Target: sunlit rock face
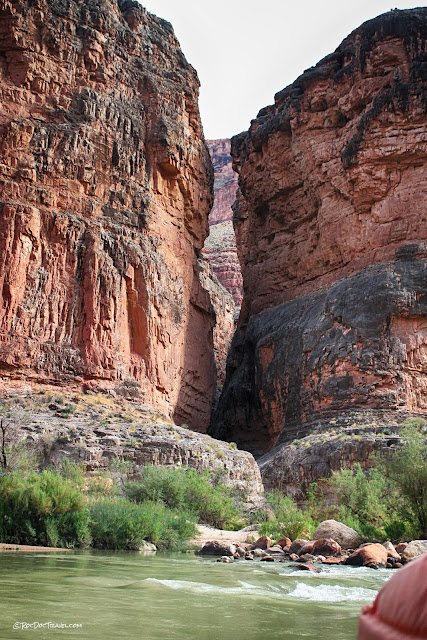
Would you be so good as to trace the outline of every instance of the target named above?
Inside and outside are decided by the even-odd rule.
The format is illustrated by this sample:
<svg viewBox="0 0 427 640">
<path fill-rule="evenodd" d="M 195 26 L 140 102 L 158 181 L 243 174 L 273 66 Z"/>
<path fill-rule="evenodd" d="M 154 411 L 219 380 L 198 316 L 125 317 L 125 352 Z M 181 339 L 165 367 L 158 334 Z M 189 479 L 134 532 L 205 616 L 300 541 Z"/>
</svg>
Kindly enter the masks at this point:
<svg viewBox="0 0 427 640">
<path fill-rule="evenodd" d="M 198 78 L 193 68 L 186 62 L 170 24 L 148 13 L 139 3 L 125 0 L 5 0 L 0 7 L 0 208 L 0 367 L 2 376 L 67 384 L 73 382 L 100 382 L 113 386 L 118 381 L 135 380 L 146 403 L 156 406 L 177 421 L 203 431 L 208 424 L 215 383 L 212 336 L 215 318 L 209 296 L 199 277 L 198 256 L 208 231 L 208 215 L 212 202 L 212 166 L 203 137 L 198 108 Z"/>
<path fill-rule="evenodd" d="M 277 443 L 311 430 L 313 424 L 348 414 L 357 422 L 365 409 L 418 412 L 427 412 L 427 58 L 426 54 L 427 8 L 393 11 L 368 22 L 348 36 L 336 50 L 275 96 L 275 103 L 260 112 L 248 131 L 232 139 L 233 164 L 239 175 L 240 195 L 235 209 L 238 249 L 243 271 L 244 296 L 239 325 L 229 357 L 227 379 L 212 432 L 217 437 L 227 438 L 256 453 L 263 453 Z"/>
</svg>

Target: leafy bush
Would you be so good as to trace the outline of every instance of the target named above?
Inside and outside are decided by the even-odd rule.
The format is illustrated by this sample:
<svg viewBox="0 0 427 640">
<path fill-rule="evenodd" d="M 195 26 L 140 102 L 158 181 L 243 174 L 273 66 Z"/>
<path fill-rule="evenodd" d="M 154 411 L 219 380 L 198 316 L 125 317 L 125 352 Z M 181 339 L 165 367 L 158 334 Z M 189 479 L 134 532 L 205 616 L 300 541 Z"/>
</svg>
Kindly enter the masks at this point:
<svg viewBox="0 0 427 640">
<path fill-rule="evenodd" d="M 399 505 L 399 513 L 402 520 L 409 522 L 417 536 L 427 539 L 427 443 L 423 433 L 426 423 L 421 417 L 406 421 L 406 426 L 401 432 L 401 436 L 404 442 L 402 446 L 396 450 L 392 456 L 386 458 L 383 463 L 383 468 L 389 479 L 396 488 L 402 499 Z"/>
<path fill-rule="evenodd" d="M 262 535 L 267 535 L 273 538 L 288 537 L 293 540 L 299 537 L 306 537 L 311 538 L 315 525 L 309 511 L 300 509 L 290 497 L 283 495 L 279 490 L 275 490 L 265 495 L 269 506 L 274 514 L 274 518 L 261 524 L 258 532 Z"/>
<path fill-rule="evenodd" d="M 217 479 L 214 487 L 211 483 L 213 476 L 207 472 L 202 473 L 185 468 L 166 468 L 147 465 L 144 470 L 140 481 L 132 482 L 126 482 L 124 486 L 126 494 L 131 500 L 141 503 L 146 500 L 160 501 L 169 507 L 190 512 L 201 522 L 221 528 L 238 528 L 244 524 L 241 514 L 233 499 L 232 490 Z"/>
<path fill-rule="evenodd" d="M 25 475 L 15 471 L 0 478 L 0 537 L 4 542 L 22 544 L 48 545 L 66 547 L 86 545 L 90 540 L 88 526 L 89 516 L 83 495 L 80 490 L 65 479 L 58 472 L 45 471 L 41 473 L 33 472 Z"/>
<path fill-rule="evenodd" d="M 110 497 L 118 494 L 119 490 L 112 477 L 108 471 L 100 471 L 87 477 L 85 481 L 85 489 L 88 496 L 95 497 L 100 497 L 105 496 Z"/>
<path fill-rule="evenodd" d="M 170 509 L 161 502 L 145 501 L 140 505 L 123 498 L 105 498 L 90 504 L 92 547 L 106 549 L 135 549 L 145 541 L 152 542 L 160 549 L 180 549 L 185 541 L 196 533 L 196 529 L 194 517 L 187 513 Z"/>
<path fill-rule="evenodd" d="M 332 477 L 328 481 L 335 497 L 336 506 L 333 514 L 335 518 L 353 528 L 366 538 L 384 540 L 391 538 L 395 540 L 407 535 L 411 535 L 412 529 L 410 522 L 403 515 L 403 500 L 398 488 L 385 471 L 384 466 L 384 459 L 379 459 L 377 468 L 373 468 L 366 475 L 359 463 L 352 469 L 344 469 L 338 472 L 334 472 Z"/>
<path fill-rule="evenodd" d="M 415 417 L 406 419 L 404 423 L 405 428 L 408 429 L 413 429 L 417 431 L 422 431 L 427 425 L 427 420 L 422 417 L 418 416 L 420 417 Z"/>
<path fill-rule="evenodd" d="M 79 464 L 70 461 L 66 458 L 63 458 L 58 466 L 58 470 L 62 477 L 67 480 L 73 485 L 80 489 L 84 489 L 85 483 L 85 468 L 84 464 Z"/>
</svg>

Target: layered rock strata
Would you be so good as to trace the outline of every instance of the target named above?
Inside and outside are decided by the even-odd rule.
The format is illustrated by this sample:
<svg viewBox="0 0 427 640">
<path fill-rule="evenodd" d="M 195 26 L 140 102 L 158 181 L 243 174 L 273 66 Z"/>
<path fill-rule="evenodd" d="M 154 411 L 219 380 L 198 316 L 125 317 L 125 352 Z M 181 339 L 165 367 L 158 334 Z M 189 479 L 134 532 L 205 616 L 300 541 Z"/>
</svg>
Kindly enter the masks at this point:
<svg viewBox="0 0 427 640">
<path fill-rule="evenodd" d="M 209 224 L 212 226 L 222 223 L 232 221 L 232 207 L 236 198 L 236 193 L 238 185 L 238 177 L 232 166 L 231 149 L 231 141 L 228 139 L 220 139 L 216 140 L 208 140 L 207 144 L 211 157 L 214 169 L 214 202 L 209 217 Z"/>
<path fill-rule="evenodd" d="M 210 232 L 205 244 L 203 252 L 208 259 L 214 272 L 223 286 L 232 294 L 236 309 L 236 320 L 239 313 L 242 300 L 243 286 L 241 269 L 237 253 L 235 233 L 233 227 L 233 215 L 232 206 L 236 198 L 237 184 L 237 175 L 232 168 L 232 161 L 230 153 L 230 139 L 207 141 L 214 168 L 214 203 L 209 218 Z"/>
<path fill-rule="evenodd" d="M 0 375 L 66 384 L 72 381 L 137 382 L 146 403 L 160 408 L 176 420 L 204 430 L 207 426 L 215 384 L 212 339 L 214 315 L 208 293 L 199 278 L 198 256 L 208 231 L 208 214 L 212 201 L 212 167 L 201 129 L 198 107 L 199 80 L 193 68 L 186 62 L 170 24 L 148 13 L 139 3 L 128 0 L 36 0 L 9 0 L 0 6 L 0 257 Z"/>
<path fill-rule="evenodd" d="M 235 211 L 238 247 L 244 282 L 244 298 L 239 325 L 229 358 L 227 379 L 212 433 L 218 437 L 228 438 L 256 453 L 264 453 L 276 443 L 308 432 L 313 423 L 363 409 L 418 412 L 427 412 L 427 115 L 427 60 L 426 56 L 427 8 L 387 13 L 360 26 L 332 53 L 275 96 L 275 104 L 262 110 L 247 132 L 232 139 L 233 166 L 239 173 L 240 194 Z"/>
</svg>

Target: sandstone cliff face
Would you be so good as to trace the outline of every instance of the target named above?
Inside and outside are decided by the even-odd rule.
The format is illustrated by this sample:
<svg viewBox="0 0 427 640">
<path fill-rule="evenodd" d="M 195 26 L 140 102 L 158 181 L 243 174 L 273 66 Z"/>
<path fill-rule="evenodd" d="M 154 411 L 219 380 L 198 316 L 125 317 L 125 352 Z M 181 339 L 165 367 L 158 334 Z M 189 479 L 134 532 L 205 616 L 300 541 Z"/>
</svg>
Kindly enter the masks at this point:
<svg viewBox="0 0 427 640">
<path fill-rule="evenodd" d="M 214 272 L 223 286 L 232 294 L 236 309 L 236 320 L 239 314 L 242 300 L 243 286 L 241 271 L 236 245 L 236 240 L 232 222 L 233 216 L 232 206 L 236 198 L 237 184 L 237 175 L 232 168 L 232 160 L 230 154 L 230 139 L 207 141 L 214 168 L 214 203 L 209 218 L 210 231 L 203 252 L 208 259 Z"/>
<path fill-rule="evenodd" d="M 208 140 L 207 145 L 211 156 L 214 169 L 214 202 L 209 217 L 209 222 L 210 226 L 225 222 L 232 220 L 232 206 L 236 198 L 236 194 L 238 182 L 238 176 L 232 167 L 231 150 L 231 143 L 229 139 L 221 139 L 217 140 Z"/>
<path fill-rule="evenodd" d="M 208 291 L 215 316 L 215 323 L 213 331 L 213 344 L 216 374 L 217 387 L 222 387 L 225 380 L 227 355 L 229 350 L 235 327 L 234 319 L 235 307 L 232 296 L 221 284 L 213 271 L 212 266 L 209 260 L 202 258 L 199 261 L 201 275 L 200 277 L 203 287 Z"/>
<path fill-rule="evenodd" d="M 338 49 L 275 96 L 275 104 L 262 110 L 247 132 L 232 139 L 232 153 L 241 192 L 235 209 L 238 247 L 244 280 L 244 297 L 240 323 L 229 358 L 228 377 L 213 430 L 215 436 L 228 438 L 257 453 L 263 453 L 277 442 L 307 431 L 315 421 L 363 408 L 427 412 L 427 115 L 427 61 L 426 56 L 427 8 L 393 12 L 368 22 L 351 34 Z"/>
<path fill-rule="evenodd" d="M 201 430 L 207 426 L 215 384 L 212 348 L 213 311 L 207 291 L 200 283 L 197 258 L 209 229 L 207 219 L 212 200 L 212 167 L 202 134 L 197 102 L 199 83 L 194 69 L 186 62 L 170 24 L 151 15 L 136 2 L 125 0 L 6 0 L 0 6 L 0 180 L 1 190 L 0 243 L 0 367 L 2 376 L 65 383 L 69 380 L 114 382 L 129 379 L 137 380 L 145 400 L 177 419 Z"/>
</svg>

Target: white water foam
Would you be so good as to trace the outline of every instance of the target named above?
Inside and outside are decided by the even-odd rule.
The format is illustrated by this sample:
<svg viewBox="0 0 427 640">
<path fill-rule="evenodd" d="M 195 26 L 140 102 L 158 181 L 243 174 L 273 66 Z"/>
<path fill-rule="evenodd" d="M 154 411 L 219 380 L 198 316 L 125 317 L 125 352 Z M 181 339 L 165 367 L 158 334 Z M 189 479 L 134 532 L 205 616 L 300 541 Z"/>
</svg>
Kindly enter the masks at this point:
<svg viewBox="0 0 427 640">
<path fill-rule="evenodd" d="M 178 590 L 182 589 L 198 593 L 215 593 L 223 595 L 249 595 L 269 597 L 273 597 L 278 595 L 282 596 L 286 593 L 283 589 L 269 585 L 268 588 L 261 588 L 257 585 L 254 585 L 243 581 L 239 581 L 240 586 L 232 587 L 223 587 L 216 585 L 191 581 L 182 580 L 164 579 L 148 578 L 143 581 L 158 584 L 174 590 Z"/>
<path fill-rule="evenodd" d="M 375 598 L 377 591 L 370 589 L 355 587 L 345 587 L 338 585 L 321 584 L 317 586 L 313 586 L 302 583 L 297 583 L 295 589 L 288 594 L 291 597 L 307 600 L 321 602 L 331 602 L 366 601 L 370 602 Z"/>
</svg>

